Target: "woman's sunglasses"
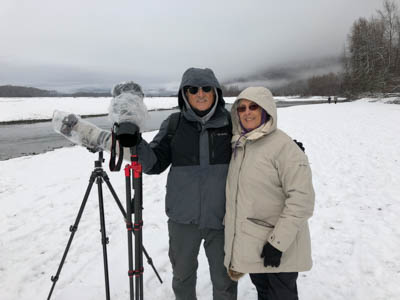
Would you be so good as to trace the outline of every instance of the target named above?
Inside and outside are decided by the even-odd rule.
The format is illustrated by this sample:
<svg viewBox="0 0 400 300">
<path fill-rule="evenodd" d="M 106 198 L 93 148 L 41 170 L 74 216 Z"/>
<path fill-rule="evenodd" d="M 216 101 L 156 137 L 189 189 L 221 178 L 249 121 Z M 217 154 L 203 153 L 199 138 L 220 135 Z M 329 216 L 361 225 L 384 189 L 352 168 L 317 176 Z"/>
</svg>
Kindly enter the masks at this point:
<svg viewBox="0 0 400 300">
<path fill-rule="evenodd" d="M 189 86 L 188 88 L 187 86 L 187 91 L 189 91 L 189 93 L 193 95 L 197 94 L 200 88 L 201 88 L 204 93 L 210 93 L 213 88 L 210 86 L 199 87 L 193 86 Z"/>
<path fill-rule="evenodd" d="M 238 113 L 242 113 L 246 111 L 247 107 L 246 105 L 242 105 L 237 107 L 237 111 Z M 259 107 L 259 105 L 255 103 L 253 103 L 248 106 L 249 110 L 254 111 L 258 109 Z"/>
</svg>

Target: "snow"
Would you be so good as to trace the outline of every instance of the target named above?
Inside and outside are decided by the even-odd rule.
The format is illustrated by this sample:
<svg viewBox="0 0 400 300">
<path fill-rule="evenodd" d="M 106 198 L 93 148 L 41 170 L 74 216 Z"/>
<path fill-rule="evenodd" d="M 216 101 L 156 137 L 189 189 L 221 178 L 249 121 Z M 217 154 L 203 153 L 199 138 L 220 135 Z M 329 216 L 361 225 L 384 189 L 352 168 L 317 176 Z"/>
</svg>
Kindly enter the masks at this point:
<svg viewBox="0 0 400 300">
<path fill-rule="evenodd" d="M 314 300 L 327 299 L 337 300 L 358 299 L 400 299 L 400 139 L 400 106 L 364 100 L 350 103 L 305 105 L 278 109 L 278 125 L 291 136 L 303 142 L 313 170 L 313 180 L 316 193 L 316 205 L 314 215 L 310 220 L 314 265 L 311 271 L 300 273 L 298 283 L 300 299 Z M 70 234 L 69 227 L 75 222 L 97 155 L 90 153 L 81 146 L 56 150 L 39 155 L 22 157 L 0 162 L 0 300 L 34 300 L 47 298 L 51 285 L 50 276 L 55 275 Z M 52 298 L 58 300 L 105 299 L 103 264 L 97 193 L 98 188 L 94 185 Z M 164 281 L 161 285 L 144 258 L 144 294 L 146 299 L 174 299 L 171 284 L 172 277 L 168 253 L 167 219 L 164 212 L 165 185 L 167 172 L 157 176 L 143 176 L 144 212 L 144 245 Z M 107 235 L 110 241 L 108 247 L 111 299 L 129 299 L 126 228 L 120 212 L 106 185 L 103 183 Z M 208 272 L 208 263 L 202 248 L 199 258 L 197 291 L 199 300 L 212 300 L 212 289 Z M 125 180 L 123 172 L 114 173 L 108 172 L 109 157 L 106 153 L 104 168 L 125 207 Z M 239 282 L 239 299 L 256 299 L 256 291 L 247 276 Z M 46 105 L 37 100 L 30 108 L 35 113 L 29 114 L 26 109 L 25 117 L 39 113 L 43 115 L 48 114 Z M 144 138 L 149 141 L 157 132 L 144 133 Z M 95 113 L 94 106 L 87 105 L 88 113 Z M 1 108 L 1 119 L 6 115 Z M 72 112 L 79 106 L 70 106 Z"/>
<path fill-rule="evenodd" d="M 71 97 L 58 97 L 50 98 L 46 97 L 42 98 L 0 98 L 0 122 L 31 120 L 51 119 L 55 109 L 70 112 L 80 115 L 91 115 L 108 114 L 108 108 L 110 103 L 111 97 L 88 98 L 84 97 L 77 98 Z M 177 97 L 145 97 L 144 102 L 148 110 L 166 109 L 170 109 L 178 106 L 178 101 Z M 316 96 L 308 98 L 302 98 L 298 96 L 290 97 L 275 97 L 277 101 L 317 101 L 326 100 L 326 97 Z M 233 103 L 237 97 L 224 97 L 225 103 Z M 339 97 L 339 101 L 345 99 Z"/>
<path fill-rule="evenodd" d="M 277 101 L 283 101 L 287 102 L 289 101 L 294 102 L 313 101 L 327 101 L 329 97 L 325 96 L 313 96 L 309 97 L 293 96 L 274 96 L 274 99 Z M 337 97 L 338 101 L 342 101 L 347 99 L 342 97 Z M 333 96 L 331 96 L 332 103 L 334 101 Z"/>
<path fill-rule="evenodd" d="M 400 97 L 388 97 L 384 98 L 364 98 L 358 101 L 367 102 L 377 102 L 389 104 L 400 104 Z"/>
<path fill-rule="evenodd" d="M 110 103 L 111 97 L 88 98 L 83 97 L 79 98 L 67 97 L 56 97 L 52 98 L 0 98 L 0 122 L 28 120 L 51 119 L 55 109 L 70 112 L 81 115 L 108 114 L 108 108 Z M 173 108 L 178 106 L 178 101 L 177 97 L 145 97 L 144 102 L 148 110 L 165 109 Z M 233 103 L 235 97 L 229 98 L 224 99 L 229 103 Z"/>
</svg>

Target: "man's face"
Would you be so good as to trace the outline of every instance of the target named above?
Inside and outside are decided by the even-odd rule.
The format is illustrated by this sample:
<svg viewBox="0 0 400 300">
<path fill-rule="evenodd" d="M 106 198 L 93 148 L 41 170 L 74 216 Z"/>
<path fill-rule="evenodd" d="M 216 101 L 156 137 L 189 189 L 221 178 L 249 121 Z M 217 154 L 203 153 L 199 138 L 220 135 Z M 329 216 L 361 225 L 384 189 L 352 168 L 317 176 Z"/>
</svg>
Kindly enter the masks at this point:
<svg viewBox="0 0 400 300">
<path fill-rule="evenodd" d="M 195 109 L 199 110 L 200 111 L 204 111 L 208 109 L 213 105 L 215 97 L 214 88 L 210 87 L 204 87 L 204 91 L 202 87 L 196 88 L 198 87 L 189 87 L 186 91 L 186 96 L 190 105 Z"/>
</svg>

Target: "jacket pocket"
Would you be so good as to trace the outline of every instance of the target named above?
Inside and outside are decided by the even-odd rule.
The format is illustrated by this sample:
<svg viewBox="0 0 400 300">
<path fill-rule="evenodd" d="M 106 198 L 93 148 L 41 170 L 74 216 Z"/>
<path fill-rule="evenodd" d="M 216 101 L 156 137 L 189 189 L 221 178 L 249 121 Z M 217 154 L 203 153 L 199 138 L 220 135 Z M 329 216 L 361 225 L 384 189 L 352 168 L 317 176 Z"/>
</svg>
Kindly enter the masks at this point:
<svg viewBox="0 0 400 300">
<path fill-rule="evenodd" d="M 269 228 L 273 228 L 276 227 L 272 224 L 266 221 L 259 219 L 255 218 L 251 218 L 249 217 L 246 219 L 253 223 L 257 225 L 258 225 Z"/>
<path fill-rule="evenodd" d="M 239 255 L 244 262 L 249 263 L 262 263 L 263 259 L 261 258 L 261 254 L 263 247 L 267 241 L 269 236 L 272 232 L 273 228 L 260 225 L 254 223 L 248 220 L 241 223 L 241 236 L 239 248 L 240 253 Z"/>
<path fill-rule="evenodd" d="M 231 156 L 231 141 L 232 135 L 230 130 L 228 126 L 227 127 L 212 129 L 209 130 L 209 156 L 210 164 L 214 165 L 215 164 L 229 164 Z"/>
</svg>

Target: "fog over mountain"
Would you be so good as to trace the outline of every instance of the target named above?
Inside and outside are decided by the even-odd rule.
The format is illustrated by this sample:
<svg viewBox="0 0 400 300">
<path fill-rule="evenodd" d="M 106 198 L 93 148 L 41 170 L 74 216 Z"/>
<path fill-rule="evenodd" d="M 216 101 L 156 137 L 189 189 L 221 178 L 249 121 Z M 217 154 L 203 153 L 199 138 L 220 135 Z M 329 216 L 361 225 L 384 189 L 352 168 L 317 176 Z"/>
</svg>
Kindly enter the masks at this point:
<svg viewBox="0 0 400 300">
<path fill-rule="evenodd" d="M 263 85 L 272 88 L 279 87 L 294 81 L 301 80 L 317 75 L 321 75 L 333 72 L 334 73 L 339 73 L 342 69 L 341 58 L 339 55 L 330 57 L 311 59 L 303 61 L 296 61 L 291 63 L 268 67 L 263 71 L 256 72 L 245 77 L 240 77 L 231 79 L 224 82 L 225 86 L 235 86 L 241 89 L 253 85 Z"/>
<path fill-rule="evenodd" d="M 31 86 L 64 92 L 92 89 L 108 90 L 117 82 L 134 79 L 148 91 L 162 90 L 167 91 L 176 91 L 183 71 L 191 66 L 212 68 L 221 82 L 232 84 L 243 82 L 244 79 L 267 84 L 280 84 L 290 79 L 321 72 L 338 70 L 338 64 L 333 61 L 342 54 L 351 25 L 359 17 L 371 17 L 382 5 L 382 0 L 358 0 L 248 1 L 230 0 L 193 2 L 173 0 L 166 1 L 96 0 L 74 0 L 64 1 L 40 0 L 31 1 L 1 0 L 0 5 L 0 36 L 2 43 L 0 50 L 0 85 L 10 84 Z"/>
</svg>

